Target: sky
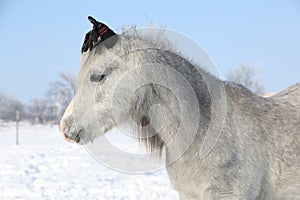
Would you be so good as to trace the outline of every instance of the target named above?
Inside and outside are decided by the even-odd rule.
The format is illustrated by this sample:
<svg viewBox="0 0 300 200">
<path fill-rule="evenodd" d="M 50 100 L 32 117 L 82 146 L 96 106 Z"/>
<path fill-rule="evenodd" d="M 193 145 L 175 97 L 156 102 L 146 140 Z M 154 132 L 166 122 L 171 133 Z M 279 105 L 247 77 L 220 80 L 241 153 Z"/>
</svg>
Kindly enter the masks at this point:
<svg viewBox="0 0 300 200">
<path fill-rule="evenodd" d="M 215 64 L 218 70 L 223 78 L 230 71 L 235 69 L 244 64 L 250 65 L 261 70 L 263 78 L 263 83 L 267 92 L 277 92 L 295 83 L 300 81 L 300 0 L 277 0 L 227 1 L 223 0 L 201 1 L 160 1 L 156 0 L 148 1 L 100 1 L 92 0 L 80 1 L 62 0 L 58 1 L 20 0 L 0 0 L 0 68 L 0 92 L 27 103 L 33 98 L 43 98 L 50 83 L 59 79 L 59 72 L 67 72 L 78 73 L 81 46 L 85 33 L 92 27 L 87 19 L 88 14 L 105 23 L 119 34 L 122 27 L 133 25 L 140 27 L 148 26 L 154 24 L 179 32 L 190 38 L 204 48 Z"/>
</svg>

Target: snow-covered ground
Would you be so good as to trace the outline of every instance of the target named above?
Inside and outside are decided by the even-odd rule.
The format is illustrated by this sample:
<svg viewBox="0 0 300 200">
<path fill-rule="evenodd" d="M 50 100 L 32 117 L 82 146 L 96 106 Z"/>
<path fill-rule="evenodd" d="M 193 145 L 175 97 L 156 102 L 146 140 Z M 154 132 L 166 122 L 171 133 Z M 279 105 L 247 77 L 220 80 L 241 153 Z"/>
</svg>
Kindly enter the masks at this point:
<svg viewBox="0 0 300 200">
<path fill-rule="evenodd" d="M 0 199 L 99 199 L 108 200 L 112 199 L 125 200 L 135 200 L 178 199 L 178 193 L 171 188 L 166 171 L 162 170 L 156 172 L 137 175 L 128 174 L 115 171 L 102 165 L 91 157 L 87 151 L 81 146 L 63 141 L 57 126 L 43 125 L 31 125 L 27 123 L 20 123 L 19 147 L 15 145 L 15 123 L 0 123 Z"/>
</svg>

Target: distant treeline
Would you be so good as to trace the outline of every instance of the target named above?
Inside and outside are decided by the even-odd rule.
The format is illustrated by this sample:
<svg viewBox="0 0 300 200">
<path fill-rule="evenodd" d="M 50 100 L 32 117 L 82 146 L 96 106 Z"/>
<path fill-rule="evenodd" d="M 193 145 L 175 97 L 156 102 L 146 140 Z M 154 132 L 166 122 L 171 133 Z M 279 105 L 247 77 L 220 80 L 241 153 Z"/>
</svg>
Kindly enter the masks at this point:
<svg viewBox="0 0 300 200">
<path fill-rule="evenodd" d="M 10 97 L 0 92 L 0 119 L 6 121 L 16 121 L 16 112 L 19 111 L 20 115 L 20 120 L 24 120 L 31 121 L 34 123 L 49 123 L 47 122 L 55 123 L 59 123 L 61 117 L 65 109 L 71 100 L 73 96 L 73 92 L 75 87 L 75 78 L 74 74 L 68 73 L 60 73 L 60 80 L 50 83 L 45 97 L 32 99 L 28 104 L 26 104 L 16 99 Z"/>
</svg>

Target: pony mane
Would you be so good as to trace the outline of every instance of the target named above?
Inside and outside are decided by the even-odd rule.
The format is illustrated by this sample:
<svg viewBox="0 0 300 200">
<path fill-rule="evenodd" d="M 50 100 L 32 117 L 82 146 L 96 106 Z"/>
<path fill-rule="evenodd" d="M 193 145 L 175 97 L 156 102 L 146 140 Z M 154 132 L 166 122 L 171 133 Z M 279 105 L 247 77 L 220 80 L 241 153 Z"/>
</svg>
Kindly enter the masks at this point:
<svg viewBox="0 0 300 200">
<path fill-rule="evenodd" d="M 122 53 L 128 53 L 129 51 L 147 47 L 155 49 L 159 49 L 163 51 L 169 51 L 174 53 L 178 55 L 184 59 L 196 68 L 201 69 L 201 73 L 205 73 L 206 75 L 217 79 L 217 78 L 208 71 L 201 63 L 197 63 L 194 58 L 190 57 L 180 50 L 175 42 L 170 40 L 167 34 L 167 29 L 163 27 L 156 27 L 158 26 L 142 28 L 139 29 L 135 26 L 130 26 L 130 27 L 122 29 L 121 37 L 126 38 L 127 42 L 122 41 L 122 43 L 128 43 L 124 45 L 130 47 Z M 145 46 L 140 46 L 136 43 L 140 43 Z"/>
<path fill-rule="evenodd" d="M 148 44 L 149 44 L 154 48 L 165 50 L 176 51 L 177 53 L 177 49 L 176 49 L 174 44 L 167 38 L 166 33 L 166 29 L 162 27 L 154 27 L 137 29 L 135 25 L 130 27 L 122 30 L 122 31 L 121 35 L 125 37 L 129 40 L 136 39 L 143 41 Z"/>
<path fill-rule="evenodd" d="M 146 151 L 152 156 L 158 156 L 159 160 L 161 158 L 164 145 L 164 143 L 160 136 L 159 137 L 158 133 L 154 133 L 154 130 L 149 126 L 150 122 L 148 118 L 149 117 L 143 116 L 138 120 L 140 121 L 139 124 L 138 128 L 136 130 L 132 129 L 132 130 L 137 137 L 140 146 L 141 146 L 145 147 Z"/>
<path fill-rule="evenodd" d="M 131 108 L 130 113 L 135 122 L 135 125 L 130 127 L 132 135 L 138 140 L 138 144 L 146 149 L 147 152 L 152 156 L 156 157 L 161 158 L 162 153 L 164 145 L 164 141 L 160 137 L 158 130 L 155 130 L 151 124 L 151 119 L 149 115 L 149 111 L 153 105 L 155 105 L 161 97 L 157 91 L 160 86 L 156 86 L 152 84 L 148 84 L 148 85 L 140 88 L 136 95 L 135 94 L 136 99 L 131 99 L 134 101 L 130 101 L 133 103 Z"/>
</svg>

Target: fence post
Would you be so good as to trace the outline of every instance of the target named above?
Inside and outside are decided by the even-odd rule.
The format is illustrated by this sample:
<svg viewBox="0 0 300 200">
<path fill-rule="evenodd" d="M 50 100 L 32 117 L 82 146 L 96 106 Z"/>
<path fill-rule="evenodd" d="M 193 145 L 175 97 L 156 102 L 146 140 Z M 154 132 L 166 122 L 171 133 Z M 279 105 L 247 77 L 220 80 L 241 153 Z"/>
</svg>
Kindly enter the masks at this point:
<svg viewBox="0 0 300 200">
<path fill-rule="evenodd" d="M 16 112 L 16 145 L 19 145 L 19 123 L 20 118 L 19 114 L 20 116 L 18 109 Z"/>
</svg>

